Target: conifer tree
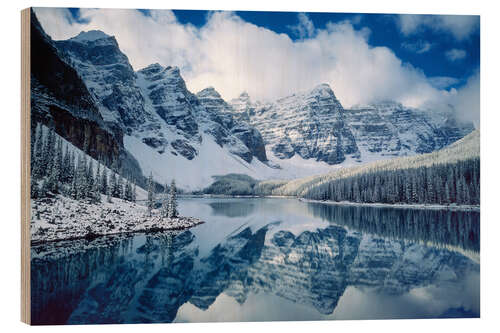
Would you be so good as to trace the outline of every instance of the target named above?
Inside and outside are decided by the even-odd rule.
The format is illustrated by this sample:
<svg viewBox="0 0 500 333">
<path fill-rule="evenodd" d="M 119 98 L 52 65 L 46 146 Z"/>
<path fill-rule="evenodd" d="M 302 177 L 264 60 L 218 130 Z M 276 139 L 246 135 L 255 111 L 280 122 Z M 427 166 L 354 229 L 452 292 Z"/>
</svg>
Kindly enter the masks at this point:
<svg viewBox="0 0 500 333">
<path fill-rule="evenodd" d="M 147 202 L 148 214 L 151 218 L 152 214 L 152 211 L 154 207 L 154 186 L 152 174 L 151 172 L 150 175 L 148 178 L 148 195 Z"/>
<path fill-rule="evenodd" d="M 168 184 L 165 184 L 162 201 L 162 206 L 161 213 L 162 217 L 168 217 L 169 209 L 169 201 L 168 188 Z"/>
<path fill-rule="evenodd" d="M 175 183 L 175 179 L 171 182 L 170 189 L 170 194 L 168 204 L 168 217 L 171 218 L 176 217 L 178 216 L 177 205 L 176 186 Z"/>
<path fill-rule="evenodd" d="M 112 203 L 111 191 L 111 187 L 108 187 L 107 189 L 106 196 L 106 200 L 108 203 Z"/>
<path fill-rule="evenodd" d="M 35 179 L 31 179 L 30 188 L 30 197 L 34 199 L 38 198 L 38 185 L 36 180 Z"/>
<path fill-rule="evenodd" d="M 100 188 L 100 192 L 104 194 L 107 194 L 108 192 L 108 172 L 106 168 L 103 168 L 102 175 L 101 173 Z"/>
<path fill-rule="evenodd" d="M 120 198 L 124 198 L 123 191 L 123 179 L 120 174 L 119 176 L 118 174 L 117 178 L 116 187 L 116 197 Z"/>
<path fill-rule="evenodd" d="M 111 172 L 110 179 L 110 183 L 109 185 L 112 197 L 119 197 L 119 192 L 117 182 L 117 178 L 116 174 L 112 171 Z"/>
<path fill-rule="evenodd" d="M 32 172 L 32 176 L 36 179 L 40 179 L 43 175 L 43 152 L 44 148 L 43 135 L 43 128 L 39 122 L 36 127 L 36 137 L 34 147 L 33 157 Z"/>
</svg>

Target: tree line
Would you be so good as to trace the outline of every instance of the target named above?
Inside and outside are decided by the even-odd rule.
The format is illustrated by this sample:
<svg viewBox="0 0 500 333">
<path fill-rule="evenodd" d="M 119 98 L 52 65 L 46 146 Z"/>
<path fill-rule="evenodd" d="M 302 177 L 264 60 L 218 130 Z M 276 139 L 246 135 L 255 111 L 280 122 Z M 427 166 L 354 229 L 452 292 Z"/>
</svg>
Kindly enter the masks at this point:
<svg viewBox="0 0 500 333">
<path fill-rule="evenodd" d="M 101 194 L 106 195 L 107 201 L 111 203 L 113 197 L 136 202 L 136 184 L 127 178 L 123 178 L 117 170 L 109 170 L 98 162 L 94 166 L 94 160 L 85 154 L 70 149 L 68 144 L 63 149 L 63 140 L 56 135 L 53 129 L 46 129 L 38 122 L 31 144 L 31 198 L 41 198 L 56 194 L 61 194 L 79 200 L 88 200 L 95 203 L 101 202 Z"/>
<path fill-rule="evenodd" d="M 165 184 L 162 196 L 160 213 L 162 217 L 173 218 L 178 216 L 177 203 L 177 190 L 176 186 L 175 179 L 173 179 L 170 185 Z M 148 178 L 148 192 L 147 203 L 148 213 L 151 218 L 156 201 L 155 183 L 152 176 L 151 172 Z"/>
<path fill-rule="evenodd" d="M 480 158 L 471 158 L 457 162 L 412 168 L 381 171 L 376 171 L 344 178 L 324 182 L 307 190 L 303 197 L 315 200 L 347 201 L 361 203 L 379 203 L 436 204 L 449 204 L 480 205 Z"/>
</svg>

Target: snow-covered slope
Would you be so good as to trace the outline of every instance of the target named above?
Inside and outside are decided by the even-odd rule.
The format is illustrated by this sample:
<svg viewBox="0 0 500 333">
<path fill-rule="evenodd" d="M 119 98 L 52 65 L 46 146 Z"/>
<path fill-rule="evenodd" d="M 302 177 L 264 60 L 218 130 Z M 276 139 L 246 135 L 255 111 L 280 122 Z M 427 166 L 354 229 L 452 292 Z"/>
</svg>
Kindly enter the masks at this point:
<svg viewBox="0 0 500 333">
<path fill-rule="evenodd" d="M 266 164 L 267 159 L 264 144 L 259 132 L 246 123 L 235 120 L 232 113 L 224 108 L 228 106 L 214 89 L 207 89 L 195 95 L 188 90 L 178 68 L 170 66 L 164 67 L 158 64 L 152 64 L 141 70 L 134 72 L 126 57 L 120 50 L 115 38 L 98 31 L 88 31 L 66 41 L 57 41 L 57 48 L 67 57 L 84 81 L 92 95 L 97 102 L 100 114 L 110 126 L 117 127 L 123 134 L 123 143 L 125 148 L 139 163 L 144 175 L 153 172 L 156 181 L 163 182 L 175 178 L 180 186 L 189 189 L 199 189 L 212 182 L 212 176 L 232 172 L 240 172 L 255 176 L 271 172 L 275 170 Z M 223 106 L 214 107 L 213 101 Z"/>
</svg>

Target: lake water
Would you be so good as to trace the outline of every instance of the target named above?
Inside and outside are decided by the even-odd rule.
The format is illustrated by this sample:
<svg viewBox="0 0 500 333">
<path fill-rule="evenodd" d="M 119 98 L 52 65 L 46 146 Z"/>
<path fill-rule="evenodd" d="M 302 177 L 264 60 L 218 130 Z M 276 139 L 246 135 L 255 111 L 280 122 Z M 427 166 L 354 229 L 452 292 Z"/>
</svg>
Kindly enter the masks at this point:
<svg viewBox="0 0 500 333">
<path fill-rule="evenodd" d="M 257 198 L 211 199 L 192 198 L 179 200 L 180 214 L 198 217 L 207 222 L 184 232 L 140 234 L 98 238 L 92 241 L 79 240 L 32 247 L 32 324 L 58 324 L 168 322 L 247 321 L 470 317 L 479 317 L 479 213 L 347 206 L 300 202 L 294 199 Z"/>
</svg>

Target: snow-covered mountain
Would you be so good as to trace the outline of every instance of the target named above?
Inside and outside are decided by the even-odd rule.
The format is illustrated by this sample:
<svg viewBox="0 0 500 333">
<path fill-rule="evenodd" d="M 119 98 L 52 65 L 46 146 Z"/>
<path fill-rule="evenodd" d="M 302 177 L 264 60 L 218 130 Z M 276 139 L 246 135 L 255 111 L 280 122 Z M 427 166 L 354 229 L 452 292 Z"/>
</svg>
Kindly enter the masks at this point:
<svg viewBox="0 0 500 333">
<path fill-rule="evenodd" d="M 165 182 L 175 178 L 180 186 L 189 190 L 202 188 L 213 181 L 212 176 L 232 172 L 244 173 L 256 177 L 264 171 L 274 170 L 266 164 L 267 159 L 262 137 L 258 131 L 245 122 L 237 121 L 229 111 L 228 106 L 214 89 L 207 89 L 195 95 L 188 90 L 178 68 L 170 66 L 164 67 L 158 64 L 153 64 L 136 72 L 132 68 L 126 56 L 121 52 L 115 38 L 99 31 L 87 31 L 67 40 L 54 42 L 60 53 L 65 56 L 84 82 L 97 105 L 100 115 L 109 127 L 119 128 L 123 135 L 123 146 L 138 162 L 144 175 L 152 173 L 156 181 Z"/>
<path fill-rule="evenodd" d="M 248 94 L 244 93 L 238 98 L 231 101 L 236 113 L 241 120 L 246 120 L 260 131 L 273 155 L 281 159 L 289 159 L 296 154 L 305 159 L 313 159 L 331 164 L 338 164 L 344 161 L 347 155 L 358 157 L 359 151 L 353 134 L 346 121 L 343 108 L 328 84 L 322 84 L 307 92 L 295 94 L 275 101 L 271 103 L 259 103 L 253 104 L 249 98 Z"/>
<path fill-rule="evenodd" d="M 349 109 L 344 109 L 328 84 L 322 84 L 311 90 L 282 98 L 270 103 L 253 102 L 246 92 L 230 102 L 238 118 L 251 124 L 261 131 L 268 149 L 273 156 L 283 160 L 298 155 L 305 159 L 312 159 L 330 164 L 340 164 L 347 165 L 391 158 L 398 156 L 408 156 L 425 153 L 440 149 L 461 138 L 474 130 L 473 124 L 461 122 L 456 119 L 452 111 L 448 112 L 429 110 L 424 111 L 405 107 L 399 103 L 389 101 L 363 106 L 356 106 Z"/>
<path fill-rule="evenodd" d="M 459 122 L 452 112 L 436 112 L 426 111 L 404 107 L 402 104 L 390 101 L 363 106 L 356 106 L 346 110 L 345 117 L 356 139 L 360 153 L 360 159 L 364 161 L 385 158 L 395 156 L 409 156 L 417 154 L 428 153 L 442 148 L 460 139 L 474 130 L 474 126 L 470 123 Z"/>
<path fill-rule="evenodd" d="M 227 103 L 214 88 L 209 87 L 195 94 L 188 90 L 178 67 L 153 64 L 135 72 L 114 37 L 97 30 L 82 32 L 69 40 L 54 41 L 45 33 L 33 14 L 32 49 L 39 54 L 33 59 L 52 59 L 33 66 L 32 80 L 33 118 L 49 126 L 55 126 L 58 133 L 94 158 L 104 160 L 107 164 L 116 163 L 129 174 L 146 176 L 151 172 L 157 182 L 170 182 L 174 177 L 182 189 L 191 190 L 204 188 L 214 181 L 213 176 L 241 172 L 257 179 L 288 179 L 329 172 L 342 166 L 406 155 L 413 155 L 436 150 L 462 137 L 472 130 L 472 125 L 460 123 L 448 115 L 428 114 L 393 103 L 386 103 L 345 110 L 329 85 L 322 84 L 310 90 L 265 103 L 252 100 L 246 92 Z"/>
</svg>

